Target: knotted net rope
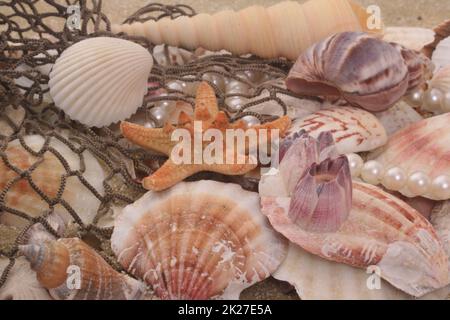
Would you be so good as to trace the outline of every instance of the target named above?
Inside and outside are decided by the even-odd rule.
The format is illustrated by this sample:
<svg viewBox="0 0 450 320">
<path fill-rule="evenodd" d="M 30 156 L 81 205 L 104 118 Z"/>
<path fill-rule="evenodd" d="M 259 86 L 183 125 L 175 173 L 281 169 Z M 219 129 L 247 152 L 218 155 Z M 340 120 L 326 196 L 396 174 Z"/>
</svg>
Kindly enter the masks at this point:
<svg viewBox="0 0 450 320">
<path fill-rule="evenodd" d="M 99 219 L 110 212 L 114 206 L 122 207 L 137 200 L 145 191 L 139 183 L 139 179 L 154 172 L 161 164 L 164 158 L 126 143 L 116 126 L 100 128 L 91 128 L 70 119 L 52 103 L 48 96 L 48 73 L 42 69 L 50 68 L 57 58 L 68 46 L 87 38 L 102 36 L 123 38 L 138 43 L 154 53 L 155 45 L 143 38 L 111 33 L 111 22 L 103 12 L 101 0 L 58 1 L 54 0 L 7 0 L 0 3 L 0 167 L 15 173 L 14 178 L 6 181 L 0 181 L 0 215 L 12 215 L 24 221 L 27 226 L 19 228 L 1 225 L 0 233 L 14 235 L 1 240 L 0 258 L 8 258 L 9 262 L 4 270 L 0 270 L 0 289 L 4 284 L 17 258 L 18 246 L 26 242 L 27 232 L 35 223 L 41 223 L 55 238 L 60 236 L 45 219 L 54 212 L 57 206 L 63 207 L 74 220 L 73 228 L 66 232 L 65 236 L 76 235 L 87 241 L 117 270 L 123 271 L 111 251 L 109 241 L 113 228 L 98 226 Z M 183 101 L 194 106 L 194 95 L 171 89 L 167 84 L 177 80 L 194 84 L 204 80 L 209 81 L 216 93 L 220 107 L 234 120 L 251 114 L 264 122 L 273 119 L 273 115 L 264 115 L 246 110 L 251 107 L 272 100 L 278 104 L 282 114 L 286 114 L 286 105 L 279 94 L 291 95 L 286 89 L 274 80 L 284 78 L 291 66 L 290 62 L 282 59 L 264 60 L 254 56 L 236 57 L 225 52 L 196 58 L 181 65 L 156 63 L 147 82 L 152 83 L 154 92 L 162 88 L 168 93 L 164 96 L 147 95 L 140 110 L 148 113 L 159 101 Z M 63 197 L 69 178 L 76 179 L 100 201 L 96 217 L 92 223 L 85 225 L 78 213 Z M 42 164 L 49 153 L 53 154 L 65 169 L 65 173 L 61 175 L 57 194 L 51 197 L 33 181 L 33 174 Z M 25 182 L 46 204 L 47 208 L 37 217 L 18 209 L 6 201 L 15 186 Z M 166 17 L 175 18 L 183 15 L 194 16 L 196 11 L 185 5 L 170 6 L 152 3 L 137 11 L 123 22 L 156 20 Z M 238 93 L 233 95 L 244 98 L 249 102 L 232 112 L 226 102 L 229 95 L 212 81 L 208 80 L 207 74 L 241 81 L 253 89 L 247 94 Z M 98 192 L 84 176 L 86 151 L 90 152 L 99 162 L 105 173 L 102 193 Z M 24 169 L 11 161 L 8 146 L 17 141 L 35 160 L 32 165 Z M 53 146 L 52 140 L 64 145 L 79 157 L 79 170 L 73 170 L 59 150 Z M 70 15 L 67 10 L 70 5 L 78 5 L 80 9 L 80 28 L 71 30 L 66 23 Z M 42 147 L 37 151 L 28 146 L 24 138 L 29 135 L 38 135 L 46 139 Z M 266 81 L 253 82 L 238 75 L 247 72 L 255 72 Z M 237 178 L 214 175 L 215 179 L 226 181 Z M 163 51 L 171 61 L 171 52 L 166 45 Z M 204 172 L 191 179 L 205 178 Z M 0 179 L 6 179 L 6 175 L 0 171 Z M 250 184 L 244 187 L 251 189 L 255 186 Z"/>
</svg>

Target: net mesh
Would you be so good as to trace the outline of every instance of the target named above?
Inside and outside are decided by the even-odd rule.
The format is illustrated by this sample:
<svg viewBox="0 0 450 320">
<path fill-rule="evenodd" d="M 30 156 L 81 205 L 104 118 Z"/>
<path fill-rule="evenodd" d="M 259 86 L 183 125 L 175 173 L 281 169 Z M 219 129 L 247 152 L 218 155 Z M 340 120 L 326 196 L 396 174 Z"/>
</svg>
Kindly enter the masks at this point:
<svg viewBox="0 0 450 320">
<path fill-rule="evenodd" d="M 154 172 L 164 161 L 162 157 L 125 142 L 116 125 L 97 129 L 87 127 L 66 117 L 52 102 L 48 94 L 48 71 L 61 52 L 74 43 L 90 37 L 104 36 L 117 37 L 137 42 L 154 54 L 156 62 L 148 81 L 150 90 L 135 118 L 139 121 L 148 121 L 161 126 L 151 109 L 179 101 L 194 106 L 195 84 L 203 80 L 209 82 L 216 92 L 220 107 L 234 120 L 251 114 L 264 122 L 273 119 L 274 115 L 253 112 L 252 107 L 272 101 L 279 109 L 279 114 L 286 114 L 287 106 L 283 97 L 292 96 L 277 79 L 285 77 L 291 66 L 290 62 L 281 59 L 265 60 L 252 56 L 237 57 L 226 53 L 211 54 L 200 49 L 193 52 L 165 46 L 157 48 L 143 38 L 111 33 L 111 23 L 102 11 L 102 1 L 9 0 L 0 2 L 0 208 L 1 219 L 19 221 L 10 227 L 2 223 L 0 233 L 15 235 L 2 240 L 0 251 L 1 258 L 9 259 L 7 266 L 1 271 L 0 289 L 4 284 L 17 258 L 18 246 L 26 241 L 27 232 L 35 223 L 40 223 L 52 234 L 57 237 L 62 235 L 46 220 L 53 212 L 63 210 L 72 217 L 74 223 L 64 232 L 64 236 L 75 235 L 87 241 L 116 269 L 122 271 L 111 251 L 109 244 L 112 227 L 101 224 L 102 218 L 112 214 L 113 209 L 133 202 L 145 192 L 139 183 L 139 179 Z M 193 9 L 184 5 L 169 6 L 158 4 L 150 4 L 137 11 L 123 22 L 127 23 L 196 14 Z M 89 193 L 93 203 L 98 203 L 93 221 L 86 223 L 81 216 L 80 207 L 67 199 L 74 185 L 85 193 Z M 71 5 L 80 5 L 80 30 L 70 30 L 66 23 L 69 16 L 67 9 Z M 207 176 L 222 181 L 240 182 L 246 189 L 255 189 L 255 181 L 202 173 L 190 179 L 200 179 Z M 89 176 L 89 165 L 92 154 L 104 172 L 104 178 L 96 185 Z M 246 93 L 228 93 L 220 79 L 236 80 L 249 88 Z M 238 97 L 246 103 L 237 108 L 229 103 L 230 99 Z M 181 91 L 173 87 L 173 82 L 185 83 L 190 90 Z M 28 139 L 30 135 L 42 137 L 38 148 Z M 37 203 L 31 209 L 22 204 L 28 200 Z M 53 165 L 52 175 L 45 176 L 46 168 Z M 22 152 L 21 161 L 17 161 L 17 152 Z M 27 198 L 24 191 L 32 195 Z M 22 161 L 25 156 L 29 161 Z"/>
</svg>

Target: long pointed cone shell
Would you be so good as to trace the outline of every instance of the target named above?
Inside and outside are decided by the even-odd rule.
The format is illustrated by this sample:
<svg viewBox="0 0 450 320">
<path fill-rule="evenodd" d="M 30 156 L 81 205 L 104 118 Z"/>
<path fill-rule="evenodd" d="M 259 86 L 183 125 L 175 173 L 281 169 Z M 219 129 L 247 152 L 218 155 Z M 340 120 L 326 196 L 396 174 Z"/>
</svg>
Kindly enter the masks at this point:
<svg viewBox="0 0 450 320">
<path fill-rule="evenodd" d="M 286 242 L 272 229 L 260 211 L 258 194 L 246 191 L 237 185 L 202 180 L 197 182 L 189 183 L 182 182 L 162 192 L 149 192 L 132 205 L 127 206 L 117 220 L 112 237 L 112 248 L 118 258 L 120 264 L 129 272 L 150 284 L 157 296 L 163 299 L 206 299 L 214 297 L 237 299 L 241 291 L 253 284 L 266 278 L 275 271 L 286 255 Z"/>
<path fill-rule="evenodd" d="M 86 244 L 78 238 L 72 238 L 70 239 L 60 239 L 56 241 L 52 240 L 38 245 L 36 244 L 21 246 L 20 250 L 25 256 L 30 263 L 32 269 L 36 272 L 38 281 L 46 288 L 50 289 L 50 293 L 53 298 L 60 300 L 110 300 L 137 299 L 141 298 L 146 287 L 140 282 L 116 271 L 104 261 L 102 257 Z"/>
<path fill-rule="evenodd" d="M 326 259 L 362 268 L 373 266 L 380 268 L 380 276 L 396 287 L 411 295 L 419 297 L 427 293 L 446 286 L 449 282 L 448 259 L 432 226 L 421 214 L 397 198 L 374 186 L 353 182 L 353 198 L 352 209 L 348 218 L 336 232 L 326 233 L 305 232 L 290 221 L 287 214 L 289 208 L 290 198 L 286 197 L 262 197 L 262 211 L 269 219 L 272 225 L 290 240 L 307 251 Z"/>
<path fill-rule="evenodd" d="M 450 176 L 450 145 L 448 142 L 450 138 L 450 131 L 448 126 L 450 119 L 450 113 L 432 117 L 415 123 L 399 131 L 392 136 L 384 147 L 370 155 L 369 158 L 378 162 L 382 165 L 385 170 L 395 167 L 401 169 L 407 178 L 416 173 L 419 172 L 428 177 L 429 185 L 423 192 L 419 194 L 415 193 L 416 191 L 410 189 L 410 184 L 406 183 L 399 191 L 404 195 L 409 197 L 420 196 L 435 200 L 443 200 L 450 199 L 450 193 L 433 187 L 433 181 L 440 176 Z"/>
<path fill-rule="evenodd" d="M 224 49 L 238 55 L 250 53 L 266 58 L 271 58 L 283 56 L 292 60 L 314 43 L 337 32 L 350 31 L 362 31 L 379 33 L 382 27 L 372 30 L 367 29 L 368 14 L 359 6 L 352 1 L 344 0 L 313 0 L 301 5 L 292 1 L 282 2 L 271 7 L 252 6 L 237 12 L 227 10 L 212 15 L 204 14 L 199 14 L 191 18 L 183 16 L 172 20 L 165 18 L 158 21 L 136 22 L 130 25 L 112 25 L 112 32 L 124 32 L 137 36 L 146 36 L 153 44 L 165 44 L 184 47 L 190 49 L 201 47 L 215 51 Z"/>
<path fill-rule="evenodd" d="M 51 95 L 56 106 L 60 108 L 71 118 L 89 126 L 101 127 L 130 117 L 142 105 L 144 96 L 147 92 L 147 82 L 153 63 L 152 56 L 145 48 L 133 42 L 121 39 L 106 37 L 97 37 L 80 41 L 66 49 L 56 61 L 50 74 L 49 86 Z"/>
</svg>

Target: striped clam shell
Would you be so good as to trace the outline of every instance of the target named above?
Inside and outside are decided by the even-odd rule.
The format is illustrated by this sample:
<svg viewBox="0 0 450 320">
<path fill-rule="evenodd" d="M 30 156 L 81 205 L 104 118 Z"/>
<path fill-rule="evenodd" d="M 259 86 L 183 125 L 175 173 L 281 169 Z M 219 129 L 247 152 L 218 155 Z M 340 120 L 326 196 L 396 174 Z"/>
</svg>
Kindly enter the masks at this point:
<svg viewBox="0 0 450 320">
<path fill-rule="evenodd" d="M 402 54 L 396 47 L 386 42 L 363 33 L 353 32 L 346 32 L 336 34 L 313 46 L 300 56 L 288 75 L 286 82 L 288 88 L 299 94 L 337 97 L 341 96 L 351 104 L 374 112 L 386 110 L 400 100 L 410 87 L 409 65 L 414 72 L 417 68 L 416 64 L 418 60 L 408 56 L 413 52 L 405 49 L 405 53 L 412 62 L 406 63 Z"/>
<path fill-rule="evenodd" d="M 261 203 L 263 213 L 267 215 L 272 225 L 294 243 L 313 254 L 329 260 L 365 269 L 370 266 L 379 268 L 381 277 L 396 287 L 409 294 L 418 297 L 446 286 L 449 282 L 448 265 L 447 257 L 431 224 L 418 212 L 397 198 L 374 186 L 361 183 L 353 182 L 353 196 L 352 209 L 347 220 L 343 223 L 338 231 L 329 233 L 315 233 L 305 231 L 295 226 L 286 216 L 289 209 L 290 199 L 282 196 L 276 197 L 262 197 Z"/>
<path fill-rule="evenodd" d="M 340 154 L 353 153 L 373 150 L 384 145 L 387 141 L 387 136 L 384 127 L 374 115 L 362 109 L 351 107 L 333 107 L 318 111 L 306 117 L 294 121 L 288 133 L 290 137 L 297 132 L 304 130 L 315 139 L 323 132 L 330 131 L 334 139 L 336 148 Z"/>
<path fill-rule="evenodd" d="M 57 240 L 52 240 L 37 244 L 20 245 L 19 250 L 30 263 L 31 268 L 35 271 L 38 280 L 42 286 L 48 289 L 52 297 L 57 300 L 129 300 L 142 298 L 145 292 L 145 285 L 138 281 L 116 271 L 97 253 L 85 243 L 77 238 L 66 238 Z"/>
<path fill-rule="evenodd" d="M 422 120 L 404 128 L 393 135 L 385 146 L 369 155 L 369 159 L 375 160 L 381 164 L 385 170 L 394 167 L 400 168 L 407 177 L 417 172 L 420 172 L 426 175 L 431 182 L 438 177 L 442 175 L 450 175 L 450 145 L 448 142 L 450 138 L 450 131 L 448 127 L 450 119 L 450 114 L 448 113 Z M 430 187 L 425 193 L 419 195 L 434 200 L 445 200 L 442 195 L 438 194 Z M 417 195 L 408 189 L 408 184 L 398 191 L 407 197 L 413 197 Z"/>
<path fill-rule="evenodd" d="M 116 38 L 99 37 L 83 40 L 66 49 L 56 61 L 49 76 L 50 94 L 56 106 L 60 108 L 71 118 L 89 126 L 101 127 L 128 118 L 142 105 L 144 96 L 147 92 L 147 82 L 153 63 L 153 58 L 145 48 L 133 42 Z"/>
<path fill-rule="evenodd" d="M 160 299 L 200 299 L 217 298 L 238 299 L 241 291 L 255 283 L 269 277 L 278 267 L 284 258 L 287 248 L 285 240 L 271 229 L 266 219 L 260 212 L 259 197 L 257 193 L 245 191 L 238 185 L 204 180 L 190 183 L 182 182 L 162 192 L 149 192 L 133 204 L 126 207 L 116 221 L 112 239 L 112 248 L 122 266 L 133 275 L 145 281 Z"/>
</svg>

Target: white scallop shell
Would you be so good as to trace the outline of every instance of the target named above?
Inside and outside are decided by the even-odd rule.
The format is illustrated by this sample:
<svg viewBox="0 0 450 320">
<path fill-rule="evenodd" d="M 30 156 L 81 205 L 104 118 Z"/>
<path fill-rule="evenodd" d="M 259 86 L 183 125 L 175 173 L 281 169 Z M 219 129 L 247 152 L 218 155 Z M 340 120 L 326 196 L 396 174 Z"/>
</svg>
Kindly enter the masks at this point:
<svg viewBox="0 0 450 320">
<path fill-rule="evenodd" d="M 405 102 L 404 101 L 400 101 L 393 107 L 385 111 L 381 112 L 375 114 L 378 119 L 386 130 L 388 136 L 392 135 L 396 132 L 408 126 L 413 123 L 417 122 L 423 119 L 421 115 Z"/>
<path fill-rule="evenodd" d="M 89 126 L 101 127 L 128 118 L 142 105 L 144 96 L 147 92 L 147 80 L 153 64 L 153 59 L 149 52 L 141 46 L 130 41 L 115 38 L 103 37 L 85 39 L 73 45 L 63 52 L 56 62 L 50 74 L 49 86 L 51 95 L 56 105 L 63 110 L 71 118 Z"/>
<path fill-rule="evenodd" d="M 450 37 L 448 37 L 441 41 L 440 41 L 433 53 L 432 56 L 432 61 L 436 67 L 436 71 L 442 68 L 443 67 L 450 65 Z"/>
<path fill-rule="evenodd" d="M 18 210 L 32 217 L 40 216 L 49 210 L 49 204 L 33 189 L 25 177 L 16 181 L 17 173 L 6 166 L 2 158 L 0 164 L 0 189 L 4 190 L 7 185 L 15 181 L 6 194 L 4 200 L 4 205 L 15 210 Z M 67 178 L 62 197 L 75 211 L 84 223 L 91 223 L 97 213 L 100 203 L 96 196 L 83 184 L 77 176 L 71 176 Z M 63 175 L 67 174 L 62 162 L 52 152 L 48 151 L 44 154 L 43 160 L 31 174 L 32 182 L 51 199 L 55 198 L 60 188 Z M 82 174 L 84 178 L 101 196 L 104 192 L 103 183 L 105 177 L 104 172 L 99 163 L 89 151 L 84 151 L 83 154 L 85 166 L 85 170 Z M 39 160 L 24 149 L 19 140 L 11 141 L 5 151 L 8 160 L 12 165 L 21 170 L 26 170 Z M 67 146 L 55 138 L 51 138 L 50 144 L 65 160 L 72 171 L 79 170 L 81 165 L 80 156 L 75 153 Z M 0 223 L 22 227 L 30 222 L 8 212 L 3 212 L 0 216 Z M 24 136 L 25 144 L 34 151 L 37 152 L 43 147 L 45 140 L 42 136 L 36 135 Z M 70 215 L 62 205 L 57 204 L 54 212 L 62 217 L 67 221 L 71 219 Z"/>
<path fill-rule="evenodd" d="M 153 289 L 158 297 L 165 299 L 199 299 L 216 298 L 237 299 L 242 290 L 270 276 L 278 267 L 285 257 L 287 247 L 285 240 L 273 230 L 260 210 L 258 194 L 244 190 L 238 185 L 203 180 L 190 183 L 182 182 L 163 192 L 149 192 L 133 204 L 126 207 L 116 221 L 111 241 L 112 248 L 122 266 L 133 275 L 147 282 Z"/>
<path fill-rule="evenodd" d="M 0 286 L 0 300 L 52 300 L 47 290 L 40 285 L 35 274 L 31 269 L 29 264 L 23 256 L 16 259 L 16 260 L 14 265 L 8 274 L 7 280 L 1 288 Z M 8 258 L 0 257 L 0 276 L 11 261 Z"/>
<path fill-rule="evenodd" d="M 430 29 L 415 27 L 387 27 L 383 36 L 384 41 L 397 43 L 409 49 L 419 51 L 423 49 L 427 45 L 433 43 L 435 36 L 435 32 Z"/>
<path fill-rule="evenodd" d="M 450 93 L 450 64 L 444 67 L 443 67 L 436 71 L 433 77 L 430 81 L 430 87 L 435 88 L 433 89 L 438 89 L 444 93 Z M 449 53 L 450 55 L 450 50 Z"/>
<path fill-rule="evenodd" d="M 298 246 L 290 244 L 286 258 L 279 268 L 273 275 L 274 278 L 291 283 L 295 288 L 300 298 L 305 300 L 402 300 L 417 299 L 395 288 L 387 282 L 377 276 L 376 269 L 363 270 L 346 265 L 326 260 L 320 257 L 310 254 Z M 449 287 L 445 287 L 421 297 L 420 299 L 446 299 L 450 292 Z"/>
<path fill-rule="evenodd" d="M 291 135 L 304 129 L 309 134 L 316 139 L 321 132 L 331 131 L 337 148 L 340 154 L 354 153 L 372 150 L 384 145 L 387 141 L 387 135 L 383 126 L 373 114 L 362 109 L 353 107 L 333 107 L 318 111 L 304 118 L 294 121 L 287 134 Z"/>
</svg>

